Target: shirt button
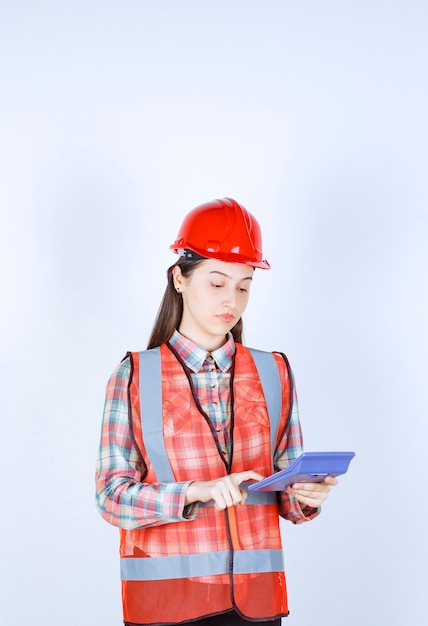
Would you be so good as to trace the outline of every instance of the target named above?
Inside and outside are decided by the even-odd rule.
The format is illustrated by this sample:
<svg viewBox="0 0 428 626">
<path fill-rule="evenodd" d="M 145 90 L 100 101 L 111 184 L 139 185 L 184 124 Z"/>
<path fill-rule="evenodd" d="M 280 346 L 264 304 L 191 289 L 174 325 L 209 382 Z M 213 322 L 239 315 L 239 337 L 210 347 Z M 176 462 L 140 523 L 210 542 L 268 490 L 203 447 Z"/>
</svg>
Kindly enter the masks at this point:
<svg viewBox="0 0 428 626">
<path fill-rule="evenodd" d="M 211 383 L 210 386 L 210 388 L 214 388 L 218 385 L 215 383 Z"/>
<path fill-rule="evenodd" d="M 221 431 L 221 429 L 220 428 L 216 428 L 216 432 L 220 433 Z"/>
</svg>

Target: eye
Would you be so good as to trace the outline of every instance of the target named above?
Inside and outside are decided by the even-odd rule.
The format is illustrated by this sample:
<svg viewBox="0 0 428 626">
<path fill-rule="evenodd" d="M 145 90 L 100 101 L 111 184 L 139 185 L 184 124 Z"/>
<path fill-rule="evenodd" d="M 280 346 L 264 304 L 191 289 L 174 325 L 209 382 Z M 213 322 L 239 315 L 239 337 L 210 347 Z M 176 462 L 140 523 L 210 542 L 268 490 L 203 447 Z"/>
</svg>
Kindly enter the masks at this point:
<svg viewBox="0 0 428 626">
<path fill-rule="evenodd" d="M 223 284 L 211 283 L 211 287 L 212 286 L 216 288 L 222 288 L 223 286 Z"/>
<path fill-rule="evenodd" d="M 239 286 L 238 287 L 238 291 L 242 293 L 249 293 L 250 289 L 250 284 L 247 282 L 246 282 Z"/>
</svg>

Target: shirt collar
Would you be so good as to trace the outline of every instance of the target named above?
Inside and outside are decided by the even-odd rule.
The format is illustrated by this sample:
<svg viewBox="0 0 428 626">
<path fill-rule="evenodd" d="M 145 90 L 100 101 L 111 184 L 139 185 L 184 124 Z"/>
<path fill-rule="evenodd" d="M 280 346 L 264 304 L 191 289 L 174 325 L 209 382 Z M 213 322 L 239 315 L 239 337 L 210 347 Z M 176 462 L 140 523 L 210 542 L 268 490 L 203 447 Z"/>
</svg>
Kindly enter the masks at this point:
<svg viewBox="0 0 428 626">
<path fill-rule="evenodd" d="M 176 329 L 169 341 L 169 342 L 189 369 L 194 372 L 199 372 L 208 356 L 211 356 L 220 370 L 224 372 L 228 371 L 232 365 L 232 361 L 235 350 L 235 345 L 232 334 L 229 333 L 227 341 L 219 348 L 210 353 L 182 335 Z"/>
</svg>

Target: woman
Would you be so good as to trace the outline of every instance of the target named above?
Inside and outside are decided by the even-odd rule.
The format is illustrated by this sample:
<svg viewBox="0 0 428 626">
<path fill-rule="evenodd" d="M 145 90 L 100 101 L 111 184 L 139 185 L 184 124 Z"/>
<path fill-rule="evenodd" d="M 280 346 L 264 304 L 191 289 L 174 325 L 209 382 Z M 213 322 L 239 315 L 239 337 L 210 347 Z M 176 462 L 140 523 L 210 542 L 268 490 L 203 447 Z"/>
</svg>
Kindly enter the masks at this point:
<svg viewBox="0 0 428 626">
<path fill-rule="evenodd" d="M 172 250 L 180 256 L 168 272 L 168 283 L 146 352 L 128 353 L 108 383 L 97 474 L 97 504 L 103 518 L 121 529 L 120 547 L 124 624 L 170 624 L 194 621 L 204 625 L 273 622 L 277 626 L 288 611 L 278 516 L 299 524 L 314 518 L 336 479 L 328 476 L 323 483 L 293 485 L 281 494 L 246 491 L 246 484 L 285 468 L 302 452 L 302 438 L 291 371 L 285 355 L 254 352 L 242 345 L 242 315 L 246 307 L 255 268 L 270 269 L 263 257 L 259 224 L 245 208 L 228 198 L 200 205 L 186 216 Z M 271 406 L 277 402 L 277 416 Z"/>
</svg>

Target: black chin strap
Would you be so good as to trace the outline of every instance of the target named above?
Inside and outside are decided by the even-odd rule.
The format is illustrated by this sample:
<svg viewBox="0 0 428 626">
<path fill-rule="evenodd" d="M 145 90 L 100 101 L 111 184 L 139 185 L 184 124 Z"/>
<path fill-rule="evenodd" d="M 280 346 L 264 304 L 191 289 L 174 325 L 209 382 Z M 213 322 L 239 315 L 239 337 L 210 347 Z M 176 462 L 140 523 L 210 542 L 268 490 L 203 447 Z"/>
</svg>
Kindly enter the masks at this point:
<svg viewBox="0 0 428 626">
<path fill-rule="evenodd" d="M 179 249 L 178 251 L 179 257 L 184 257 L 185 259 L 196 260 L 203 260 L 207 258 L 191 250 L 187 249 Z"/>
</svg>

